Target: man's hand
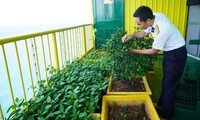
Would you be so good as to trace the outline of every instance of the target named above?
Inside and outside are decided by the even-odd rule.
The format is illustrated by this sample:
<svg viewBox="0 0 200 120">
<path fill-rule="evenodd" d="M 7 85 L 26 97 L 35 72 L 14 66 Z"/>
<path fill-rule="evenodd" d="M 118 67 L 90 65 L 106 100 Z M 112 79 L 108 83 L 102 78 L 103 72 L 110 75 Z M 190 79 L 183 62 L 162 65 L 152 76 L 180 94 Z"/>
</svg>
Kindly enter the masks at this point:
<svg viewBox="0 0 200 120">
<path fill-rule="evenodd" d="M 123 36 L 122 39 L 122 43 L 123 43 L 127 41 L 132 38 L 133 38 L 133 34 L 127 34 Z"/>
<path fill-rule="evenodd" d="M 135 53 L 135 49 L 129 49 L 130 52 Z"/>
<path fill-rule="evenodd" d="M 137 54 L 143 54 L 150 55 L 155 54 L 159 51 L 158 50 L 153 48 L 151 49 L 145 49 L 141 50 L 137 49 L 129 49 L 130 52 Z"/>
</svg>

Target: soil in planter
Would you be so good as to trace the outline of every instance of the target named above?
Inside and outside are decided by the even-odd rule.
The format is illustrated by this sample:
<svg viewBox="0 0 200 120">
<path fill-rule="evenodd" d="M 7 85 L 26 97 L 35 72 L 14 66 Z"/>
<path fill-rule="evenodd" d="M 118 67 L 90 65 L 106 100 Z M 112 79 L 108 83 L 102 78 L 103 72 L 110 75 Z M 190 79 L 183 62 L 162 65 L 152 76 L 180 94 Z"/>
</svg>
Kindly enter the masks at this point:
<svg viewBox="0 0 200 120">
<path fill-rule="evenodd" d="M 108 106 L 108 120 L 151 120 L 148 116 L 145 110 L 145 106 L 144 104 L 134 105 L 129 105 L 123 104 L 125 105 L 117 106 L 111 106 L 113 105 Z"/>
<path fill-rule="evenodd" d="M 113 80 L 112 83 L 112 90 L 110 91 L 115 92 L 144 92 L 146 91 L 145 88 L 142 78 L 134 78 L 131 80 Z"/>
</svg>

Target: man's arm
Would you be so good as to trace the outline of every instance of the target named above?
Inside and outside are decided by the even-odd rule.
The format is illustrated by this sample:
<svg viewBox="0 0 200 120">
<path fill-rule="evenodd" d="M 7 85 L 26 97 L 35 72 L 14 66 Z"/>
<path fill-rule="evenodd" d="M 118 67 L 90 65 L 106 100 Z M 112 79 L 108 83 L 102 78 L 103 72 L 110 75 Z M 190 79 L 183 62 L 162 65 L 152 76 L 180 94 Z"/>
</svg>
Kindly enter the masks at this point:
<svg viewBox="0 0 200 120">
<path fill-rule="evenodd" d="M 139 32 L 130 34 L 127 34 L 122 37 L 122 43 L 123 43 L 134 37 L 142 38 L 148 35 L 149 34 L 143 31 Z"/>
<path fill-rule="evenodd" d="M 152 49 L 154 48 L 150 49 L 146 49 L 142 50 L 132 49 L 129 51 L 137 54 L 147 54 L 148 55 L 155 54 L 159 51 L 156 49 Z"/>
</svg>

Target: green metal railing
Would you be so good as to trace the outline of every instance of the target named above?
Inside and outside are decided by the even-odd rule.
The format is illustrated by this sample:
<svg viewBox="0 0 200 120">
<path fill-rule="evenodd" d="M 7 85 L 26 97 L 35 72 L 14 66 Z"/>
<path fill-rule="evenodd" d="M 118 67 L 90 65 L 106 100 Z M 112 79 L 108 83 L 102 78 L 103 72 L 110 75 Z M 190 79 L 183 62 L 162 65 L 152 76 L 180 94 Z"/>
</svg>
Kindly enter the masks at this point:
<svg viewBox="0 0 200 120">
<path fill-rule="evenodd" d="M 47 66 L 51 66 L 55 67 L 57 71 L 61 69 L 65 65 L 66 61 L 72 62 L 74 59 L 79 58 L 87 54 L 90 50 L 94 48 L 95 44 L 93 36 L 93 24 L 86 24 L 84 25 L 47 31 L 30 34 L 14 37 L 0 39 L 0 60 L 4 60 L 3 61 L 4 66 L 1 66 L 2 71 L 6 74 L 6 79 L 2 79 L 8 83 L 6 90 L 9 89 L 12 102 L 12 104 L 15 104 L 14 100 L 16 96 L 14 92 L 13 85 L 15 85 L 14 81 L 21 82 L 21 91 L 23 94 L 23 98 L 27 101 L 27 90 L 26 88 L 32 86 L 32 98 L 36 95 L 33 86 L 37 84 L 37 81 L 42 80 L 47 80 L 48 76 L 47 70 Z M 5 114 L 3 106 L 1 102 L 0 107 L 0 119 L 4 119 Z M 19 78 L 13 78 L 11 73 L 13 73 L 14 68 L 18 68 L 17 71 Z M 11 59 L 16 62 L 11 66 L 8 59 Z M 31 83 L 30 86 L 25 86 L 25 81 L 29 81 Z M 10 54 L 9 54 L 12 50 L 12 58 L 9 58 Z M 0 95 L 3 95 L 2 92 L 4 91 L 0 91 Z M 23 71 L 28 71 L 28 74 Z M 29 76 L 28 79 L 24 76 Z M 2 96 L 0 96 L 1 99 L 3 99 Z M 23 49 L 21 51 L 18 49 Z M 1 70 L 0 73 L 1 75 Z"/>
</svg>

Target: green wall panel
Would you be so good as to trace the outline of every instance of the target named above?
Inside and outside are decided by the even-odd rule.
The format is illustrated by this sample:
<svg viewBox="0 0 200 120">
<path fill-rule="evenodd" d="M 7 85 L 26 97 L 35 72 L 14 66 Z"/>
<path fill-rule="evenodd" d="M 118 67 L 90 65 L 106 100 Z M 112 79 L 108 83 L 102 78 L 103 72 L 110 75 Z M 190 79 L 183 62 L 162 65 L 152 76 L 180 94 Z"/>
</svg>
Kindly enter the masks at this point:
<svg viewBox="0 0 200 120">
<path fill-rule="evenodd" d="M 108 40 L 113 33 L 114 33 L 117 28 L 123 28 L 124 26 L 124 0 L 109 0 L 113 2 L 109 4 L 105 4 L 104 1 L 105 0 L 94 0 L 92 1 L 93 5 L 93 18 L 94 22 L 95 36 L 95 43 L 97 50 L 99 47 L 100 49 L 102 44 L 105 44 L 107 38 Z"/>
</svg>

